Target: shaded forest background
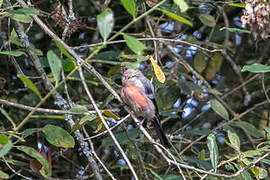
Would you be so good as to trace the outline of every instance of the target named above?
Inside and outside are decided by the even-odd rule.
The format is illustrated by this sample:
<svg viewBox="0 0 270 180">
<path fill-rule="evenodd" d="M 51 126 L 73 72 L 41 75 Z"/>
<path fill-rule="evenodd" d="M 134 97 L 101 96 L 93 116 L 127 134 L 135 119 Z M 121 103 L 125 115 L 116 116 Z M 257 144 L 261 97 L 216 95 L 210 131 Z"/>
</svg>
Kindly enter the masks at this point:
<svg viewBox="0 0 270 180">
<path fill-rule="evenodd" d="M 229 1 L 151 0 L 80 0 L 46 1 L 0 0 L 0 164 L 0 179 L 40 179 L 44 178 L 59 179 L 184 179 L 267 179 L 270 165 L 270 149 L 269 145 L 270 131 L 269 93 L 270 87 L 269 75 L 270 68 L 269 63 L 270 3 L 266 0 Z M 150 122 L 145 126 L 137 126 L 142 117 L 135 117 L 119 96 L 121 86 L 121 76 L 119 69 L 124 66 L 140 69 L 153 83 L 164 130 L 172 145 L 169 150 L 161 146 Z"/>
</svg>

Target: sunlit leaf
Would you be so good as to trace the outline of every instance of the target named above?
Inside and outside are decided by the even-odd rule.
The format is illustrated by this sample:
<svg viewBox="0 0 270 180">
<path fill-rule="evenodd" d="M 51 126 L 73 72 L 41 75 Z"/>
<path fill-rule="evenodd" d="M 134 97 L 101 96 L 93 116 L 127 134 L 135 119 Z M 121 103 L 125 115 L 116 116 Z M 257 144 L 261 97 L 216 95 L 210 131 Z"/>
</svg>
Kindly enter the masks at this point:
<svg viewBox="0 0 270 180">
<path fill-rule="evenodd" d="M 246 8 L 244 7 L 247 6 L 243 3 L 230 3 L 227 5 L 234 7 Z"/>
<path fill-rule="evenodd" d="M 131 36 L 129 36 L 125 34 L 123 36 L 126 41 L 127 46 L 135 53 L 139 55 L 140 55 L 144 52 L 143 51 L 147 49 L 147 47 L 142 43 L 135 38 Z"/>
<path fill-rule="evenodd" d="M 135 17 L 136 8 L 136 4 L 134 0 L 121 0 L 121 2 L 124 7 L 129 13 L 130 14 L 134 17 Z"/>
<path fill-rule="evenodd" d="M 9 137 L 8 136 L 4 134 L 0 134 L 0 144 L 3 145 L 7 144 L 8 143 Z"/>
<path fill-rule="evenodd" d="M 19 8 L 21 9 L 11 10 L 6 11 L 10 14 L 17 14 L 32 15 L 38 15 L 39 13 L 40 12 L 36 9 L 32 8 Z"/>
<path fill-rule="evenodd" d="M 35 158 L 40 164 L 41 162 L 42 168 L 40 171 L 41 174 L 46 178 L 50 178 L 51 176 L 51 167 L 50 169 L 49 164 L 47 160 L 37 151 L 31 147 L 23 146 L 17 146 L 16 148 L 21 151 L 25 153 L 33 158 Z"/>
<path fill-rule="evenodd" d="M 104 112 L 103 112 L 106 116 L 111 117 L 116 120 L 119 121 L 120 119 L 121 118 L 112 112 L 108 110 L 104 110 Z"/>
<path fill-rule="evenodd" d="M 39 96 L 39 98 L 42 98 L 40 92 L 39 91 L 33 82 L 25 76 L 23 75 L 18 75 L 18 78 L 23 82 L 25 83 L 23 84 L 27 85 L 25 86 L 32 90 L 35 94 Z"/>
<path fill-rule="evenodd" d="M 58 83 L 60 80 L 60 74 L 62 66 L 61 60 L 59 58 L 51 49 L 49 52 L 48 50 L 47 56 L 50 67 L 51 70 L 55 80 Z"/>
<path fill-rule="evenodd" d="M 222 117 L 227 120 L 229 120 L 229 115 L 226 109 L 218 100 L 214 99 L 213 99 L 211 100 L 210 101 L 211 107 L 216 113 Z"/>
<path fill-rule="evenodd" d="M 153 58 L 151 55 L 150 58 L 149 58 L 153 67 L 154 71 L 154 73 L 156 77 L 159 82 L 164 83 L 166 79 L 166 78 L 161 68 L 160 67 Z"/>
<path fill-rule="evenodd" d="M 219 162 L 218 157 L 219 159 L 218 154 L 219 156 L 218 147 L 216 142 L 216 138 L 215 135 L 211 134 L 209 136 L 208 134 L 207 140 L 207 144 L 210 154 L 211 163 L 213 167 L 214 168 L 216 169 L 218 165 L 218 160 Z"/>
<path fill-rule="evenodd" d="M 104 40 L 105 41 L 106 41 L 113 29 L 114 23 L 114 19 L 112 10 L 109 8 L 106 9 L 106 10 L 97 16 L 97 22 L 99 31 Z"/>
<path fill-rule="evenodd" d="M 174 3 L 177 4 L 181 12 L 182 13 L 186 11 L 189 7 L 186 1 L 184 0 L 174 0 Z"/>
<path fill-rule="evenodd" d="M 240 140 L 238 136 L 235 132 L 233 132 L 230 130 L 227 131 L 229 140 L 234 149 L 238 151 L 239 153 L 240 151 Z"/>
<path fill-rule="evenodd" d="M 27 55 L 23 52 L 21 51 L 0 51 L 0 54 L 9 55 L 13 56 L 18 57 L 22 55 Z"/>
<path fill-rule="evenodd" d="M 189 26 L 193 26 L 192 22 L 184 18 L 169 11 L 162 9 L 161 10 L 162 12 L 171 18 L 183 23 L 189 25 Z"/>
<path fill-rule="evenodd" d="M 270 66 L 264 65 L 257 63 L 255 63 L 251 65 L 245 65 L 241 70 L 241 72 L 250 71 L 248 72 L 259 73 L 263 73 L 270 72 Z"/>
<path fill-rule="evenodd" d="M 51 144 L 57 147 L 72 148 L 74 147 L 75 143 L 74 139 L 73 138 L 67 131 L 60 127 L 49 124 L 42 128 L 42 131 L 45 135 L 46 140 Z"/>
<path fill-rule="evenodd" d="M 199 18 L 202 23 L 207 26 L 211 27 L 215 26 L 216 22 L 214 17 L 208 14 L 199 14 Z"/>
</svg>

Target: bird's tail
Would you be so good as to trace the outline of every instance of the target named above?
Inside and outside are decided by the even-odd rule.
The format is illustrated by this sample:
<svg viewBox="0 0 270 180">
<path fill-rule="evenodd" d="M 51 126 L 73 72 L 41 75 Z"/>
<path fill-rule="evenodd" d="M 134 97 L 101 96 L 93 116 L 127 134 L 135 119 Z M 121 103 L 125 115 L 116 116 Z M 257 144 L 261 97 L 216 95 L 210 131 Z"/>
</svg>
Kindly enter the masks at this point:
<svg viewBox="0 0 270 180">
<path fill-rule="evenodd" d="M 162 145 L 167 148 L 170 148 L 171 147 L 170 143 L 169 143 L 167 138 L 164 132 L 161 124 L 160 119 L 156 114 L 155 117 L 154 116 L 153 121 L 154 127 L 158 136 L 160 140 Z"/>
</svg>

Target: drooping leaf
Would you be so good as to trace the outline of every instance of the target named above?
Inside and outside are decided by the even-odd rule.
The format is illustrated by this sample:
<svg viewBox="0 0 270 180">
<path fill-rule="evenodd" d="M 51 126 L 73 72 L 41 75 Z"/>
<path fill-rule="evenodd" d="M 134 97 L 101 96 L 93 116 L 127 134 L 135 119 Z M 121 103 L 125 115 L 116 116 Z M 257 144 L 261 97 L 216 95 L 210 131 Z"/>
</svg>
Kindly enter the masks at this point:
<svg viewBox="0 0 270 180">
<path fill-rule="evenodd" d="M 13 56 L 18 57 L 22 55 L 27 55 L 23 52 L 21 51 L 0 51 L 0 54 L 9 55 Z"/>
<path fill-rule="evenodd" d="M 107 110 L 106 111 L 105 109 L 103 113 L 107 116 L 112 118 L 118 121 L 120 120 L 120 117 L 115 114 L 111 111 Z"/>
<path fill-rule="evenodd" d="M 200 73 L 202 73 L 202 72 L 206 67 L 207 64 L 205 59 L 205 55 L 201 52 L 200 51 L 195 55 L 194 60 L 194 66 L 196 70 Z"/>
<path fill-rule="evenodd" d="M 154 71 L 156 77 L 159 82 L 164 83 L 166 79 L 166 78 L 161 68 L 160 67 L 153 58 L 151 55 L 150 58 L 149 58 L 153 67 Z"/>
<path fill-rule="evenodd" d="M 216 73 L 219 72 L 220 69 L 223 62 L 223 57 L 221 53 L 218 52 L 214 54 L 210 61 L 206 70 L 206 72 L 205 76 L 207 80 L 211 80 L 215 78 L 216 77 Z"/>
<path fill-rule="evenodd" d="M 185 12 L 189 7 L 186 1 L 184 0 L 174 0 L 174 3 L 178 5 L 179 8 L 181 13 Z"/>
<path fill-rule="evenodd" d="M 229 140 L 232 146 L 236 151 L 240 152 L 240 140 L 238 136 L 235 132 L 233 132 L 230 130 L 227 131 Z"/>
<path fill-rule="evenodd" d="M 35 158 L 40 164 L 41 162 L 42 168 L 40 171 L 41 174 L 46 178 L 50 178 L 52 173 L 50 168 L 49 165 L 48 161 L 37 151 L 34 148 L 25 146 L 17 146 L 16 148 L 21 151 L 25 153 L 33 158 Z"/>
<path fill-rule="evenodd" d="M 213 99 L 211 100 L 210 101 L 211 107 L 216 113 L 222 117 L 227 120 L 229 120 L 229 115 L 226 109 L 218 100 L 214 99 Z"/>
<path fill-rule="evenodd" d="M 13 120 L 7 112 L 2 108 L 0 108 L 0 111 L 7 120 L 12 124 L 13 128 L 17 127 L 16 126 L 15 122 Z"/>
<path fill-rule="evenodd" d="M 104 40 L 105 41 L 106 41 L 113 29 L 114 23 L 114 18 L 112 10 L 109 8 L 106 9 L 106 10 L 97 16 L 97 22 L 99 31 Z"/>
<path fill-rule="evenodd" d="M 45 135 L 46 140 L 51 144 L 57 147 L 72 148 L 74 147 L 75 143 L 74 139 L 73 138 L 67 131 L 60 127 L 49 124 L 42 128 L 42 131 Z"/>
<path fill-rule="evenodd" d="M 199 14 L 199 18 L 202 23 L 207 26 L 211 27 L 215 26 L 216 22 L 214 17 L 208 14 Z"/>
<path fill-rule="evenodd" d="M 27 85 L 25 86 L 32 90 L 35 94 L 39 96 L 40 100 L 42 98 L 40 92 L 39 91 L 33 82 L 25 76 L 23 75 L 18 75 L 18 78 L 23 82 L 25 83 L 23 84 Z"/>
<path fill-rule="evenodd" d="M 54 39 L 53 41 L 57 44 L 56 45 L 58 48 L 68 59 L 73 61 L 74 63 L 75 61 L 75 60 L 69 53 L 62 45 L 58 40 Z"/>
<path fill-rule="evenodd" d="M 86 124 L 91 121 L 96 119 L 97 117 L 96 115 L 92 114 L 88 115 L 87 115 L 83 117 L 79 120 L 76 122 L 71 131 L 72 132 L 73 132 L 80 129 Z"/>
<path fill-rule="evenodd" d="M 136 4 L 134 0 L 121 0 L 121 2 L 124 7 L 128 12 L 130 14 L 134 17 L 135 17 L 136 9 Z"/>
<path fill-rule="evenodd" d="M 245 65 L 241 70 L 241 72 L 250 71 L 248 72 L 259 73 L 263 73 L 270 72 L 270 66 L 264 65 L 257 63 L 255 63 L 251 65 Z"/>
<path fill-rule="evenodd" d="M 83 114 L 84 113 L 88 112 L 88 110 L 85 106 L 79 105 L 76 105 L 72 106 L 72 107 L 69 111 L 73 113 Z"/>
<path fill-rule="evenodd" d="M 210 134 L 209 136 L 208 134 L 207 140 L 207 144 L 210 154 L 211 163 L 214 169 L 217 169 L 219 159 L 217 158 L 219 158 L 218 155 L 219 155 L 218 148 L 216 141 L 216 138 L 214 134 Z"/>
<path fill-rule="evenodd" d="M 162 9 L 161 10 L 162 12 L 171 18 L 183 23 L 189 25 L 189 26 L 193 26 L 192 22 L 184 18 L 169 11 Z"/>
<path fill-rule="evenodd" d="M 49 52 L 48 50 L 47 56 L 50 67 L 51 70 L 53 75 L 56 82 L 57 84 L 60 80 L 60 74 L 62 66 L 61 60 L 59 58 L 51 49 Z"/>
<path fill-rule="evenodd" d="M 129 36 L 125 34 L 123 36 L 126 41 L 127 46 L 135 53 L 139 55 L 142 55 L 143 51 L 147 49 L 147 47 L 142 43 L 135 38 L 131 36 Z"/>
<path fill-rule="evenodd" d="M 7 179 L 9 179 L 9 175 L 6 173 L 0 170 L 0 178 Z M 1 7 L 1 6 L 0 5 L 0 7 Z"/>
</svg>

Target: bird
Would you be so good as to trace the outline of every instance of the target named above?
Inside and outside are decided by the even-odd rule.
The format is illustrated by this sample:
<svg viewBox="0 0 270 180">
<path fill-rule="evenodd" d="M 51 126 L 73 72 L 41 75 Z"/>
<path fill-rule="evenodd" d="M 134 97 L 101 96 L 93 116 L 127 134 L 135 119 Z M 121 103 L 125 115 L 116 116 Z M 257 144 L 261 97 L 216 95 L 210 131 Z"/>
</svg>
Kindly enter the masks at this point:
<svg viewBox="0 0 270 180">
<path fill-rule="evenodd" d="M 155 92 L 154 87 L 150 80 L 146 78 L 140 70 L 126 67 L 121 67 L 122 77 L 122 81 L 121 98 L 126 105 L 132 109 L 136 116 L 141 117 L 145 119 L 153 121 L 154 128 L 159 138 L 162 145 L 167 148 L 170 148 L 171 146 L 165 134 L 161 123 L 157 104 L 155 98 Z"/>
</svg>

